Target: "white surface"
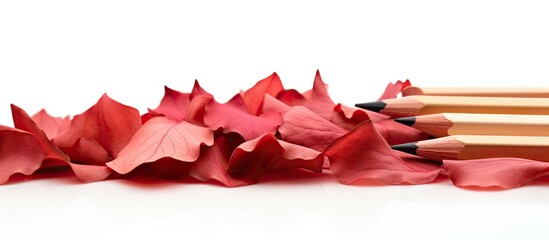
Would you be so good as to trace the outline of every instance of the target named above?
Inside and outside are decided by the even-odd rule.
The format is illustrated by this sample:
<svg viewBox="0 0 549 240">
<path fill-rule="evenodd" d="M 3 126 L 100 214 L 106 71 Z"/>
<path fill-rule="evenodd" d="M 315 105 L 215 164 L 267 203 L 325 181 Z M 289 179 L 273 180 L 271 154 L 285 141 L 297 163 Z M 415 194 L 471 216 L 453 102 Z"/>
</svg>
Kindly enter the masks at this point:
<svg viewBox="0 0 549 240">
<path fill-rule="evenodd" d="M 245 89 L 276 70 L 286 87 L 302 90 L 310 89 L 316 68 L 320 70 L 334 100 L 348 104 L 376 99 L 389 81 L 409 78 L 417 86 L 548 86 L 547 67 L 549 63 L 548 7 L 542 2 L 526 1 L 507 2 L 465 1 L 446 3 L 439 1 L 382 1 L 362 3 L 358 1 L 308 2 L 274 1 L 270 3 L 235 1 L 202 1 L 200 5 L 175 1 L 0 1 L 0 124 L 12 125 L 9 104 L 15 103 L 32 114 L 44 107 L 54 115 L 78 114 L 91 106 L 105 92 L 118 101 L 145 111 L 147 107 L 156 107 L 163 94 L 163 84 L 182 91 L 189 91 L 195 78 L 221 101 L 227 100 L 240 89 Z M 420 186 L 389 186 L 357 187 L 341 185 L 330 176 L 289 181 L 269 181 L 252 186 L 230 189 L 208 184 L 161 182 L 145 185 L 119 180 L 79 185 L 68 175 L 16 181 L 0 187 L 0 231 L 3 239 L 21 238 L 90 239 L 119 239 L 123 237 L 190 236 L 202 238 L 356 238 L 396 238 L 459 239 L 470 238 L 515 239 L 522 237 L 546 235 L 549 195 L 546 186 L 530 186 L 502 192 L 477 192 L 453 187 L 448 181 Z"/>
</svg>

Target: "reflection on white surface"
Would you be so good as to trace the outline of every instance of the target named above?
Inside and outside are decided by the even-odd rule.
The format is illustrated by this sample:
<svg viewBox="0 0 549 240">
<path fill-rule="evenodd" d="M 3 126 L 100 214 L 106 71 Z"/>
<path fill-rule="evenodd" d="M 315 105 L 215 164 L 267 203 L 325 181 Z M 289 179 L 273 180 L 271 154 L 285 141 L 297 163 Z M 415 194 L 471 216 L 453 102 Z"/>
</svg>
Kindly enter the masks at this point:
<svg viewBox="0 0 549 240">
<path fill-rule="evenodd" d="M 429 239 L 500 238 L 519 238 L 529 229 L 543 229 L 549 221 L 544 219 L 549 213 L 549 194 L 543 194 L 545 186 L 529 186 L 514 190 L 481 192 L 456 188 L 447 179 L 433 184 L 414 186 L 348 186 L 337 183 L 330 175 L 317 176 L 288 180 L 272 178 L 255 185 L 230 189 L 215 184 L 190 181 L 171 181 L 157 180 L 149 182 L 120 179 L 88 184 L 77 183 L 69 174 L 61 176 L 39 174 L 36 179 L 18 180 L 0 188 L 1 203 L 0 208 L 0 230 L 4 236 L 11 236 L 28 239 L 44 236 L 56 236 L 60 239 L 117 239 L 131 237 L 147 237 L 154 238 L 181 235 L 215 239 L 233 237 L 246 239 L 317 238 L 325 239 L 354 238 L 400 239 L 414 236 Z"/>
</svg>

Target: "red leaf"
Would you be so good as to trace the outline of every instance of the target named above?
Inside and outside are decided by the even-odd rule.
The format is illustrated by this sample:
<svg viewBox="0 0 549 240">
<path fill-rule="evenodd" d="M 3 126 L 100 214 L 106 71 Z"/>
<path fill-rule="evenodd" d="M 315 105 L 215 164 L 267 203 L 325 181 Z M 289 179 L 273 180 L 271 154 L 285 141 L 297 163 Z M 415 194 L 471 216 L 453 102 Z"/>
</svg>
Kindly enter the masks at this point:
<svg viewBox="0 0 549 240">
<path fill-rule="evenodd" d="M 403 82 L 399 80 L 395 83 L 389 83 L 381 97 L 378 99 L 381 100 L 393 98 L 396 98 L 399 93 L 401 93 L 404 88 L 411 86 L 411 84 L 409 80 L 407 80 L 404 82 Z"/>
<path fill-rule="evenodd" d="M 468 160 L 443 160 L 443 167 L 450 178 L 455 185 L 461 187 L 483 187 L 516 188 L 543 176 L 549 175 L 549 163 L 525 159 L 513 158 L 492 158 L 488 159 Z"/>
<path fill-rule="evenodd" d="M 396 122 L 392 119 L 388 119 L 390 120 L 385 120 L 380 122 L 374 123 L 376 129 L 383 137 L 389 145 L 394 145 L 399 144 L 419 141 L 428 139 L 429 137 L 428 135 L 414 128 Z"/>
<path fill-rule="evenodd" d="M 283 102 L 269 95 L 265 95 L 263 102 L 262 113 L 273 112 L 278 112 L 282 114 L 284 114 L 292 108 Z"/>
<path fill-rule="evenodd" d="M 7 182 L 10 176 L 16 173 L 21 173 L 27 175 L 29 175 L 36 171 L 40 167 L 45 156 L 40 144 L 32 134 L 21 130 L 0 125 L 0 184 Z"/>
<path fill-rule="evenodd" d="M 90 182 L 102 180 L 109 176 L 111 170 L 103 166 L 89 166 L 73 163 L 71 159 L 57 148 L 52 143 L 47 137 L 45 133 L 35 124 L 27 113 L 19 107 L 12 105 L 11 107 L 15 126 L 20 129 L 30 132 L 40 144 L 42 151 L 46 154 L 43 162 L 42 163 L 42 167 L 46 167 L 64 165 L 69 165 L 79 180 L 83 182 Z M 72 150 L 68 153 L 75 153 L 75 151 L 84 151 L 90 152 L 89 149 L 80 150 L 80 146 L 79 141 L 73 145 L 76 145 L 68 147 Z M 101 152 L 106 152 L 101 146 L 100 150 L 95 149 L 94 156 L 85 156 L 89 159 L 102 158 L 97 156 L 102 156 Z M 76 159 L 83 154 L 88 154 L 79 152 L 80 155 L 71 156 Z"/>
<path fill-rule="evenodd" d="M 335 104 L 331 99 L 328 94 L 326 84 L 322 80 L 319 71 L 317 70 L 314 81 L 313 86 L 311 90 L 304 93 L 303 95 L 294 90 L 287 90 L 279 93 L 277 98 L 286 104 L 290 106 L 304 106 L 313 112 L 317 114 L 326 120 L 330 120 Z"/>
<path fill-rule="evenodd" d="M 360 123 L 366 121 L 371 120 L 375 123 L 390 119 L 390 117 L 382 114 L 370 111 L 352 107 L 349 107 L 341 104 L 337 104 L 334 108 L 334 111 L 330 120 L 333 123 L 345 129 L 350 131 Z"/>
<path fill-rule="evenodd" d="M 199 85 L 198 81 L 196 79 L 191 93 L 184 93 L 177 91 L 165 86 L 165 93 L 163 98 L 161 102 L 157 108 L 153 110 L 149 109 L 149 114 L 153 116 L 164 116 L 170 119 L 178 121 L 189 120 L 189 115 L 194 117 L 197 113 L 188 110 L 192 107 L 195 112 L 197 107 L 198 106 L 191 106 L 191 102 L 195 97 L 199 96 L 203 96 L 210 99 L 214 97 L 207 92 Z M 145 120 L 149 120 L 151 117 L 147 116 Z M 144 124 L 146 121 L 143 121 Z"/>
<path fill-rule="evenodd" d="M 191 100 L 195 98 L 197 96 L 208 96 L 212 98 L 214 98 L 214 96 L 203 89 L 199 84 L 197 80 L 195 80 L 193 88 L 189 96 Z"/>
<path fill-rule="evenodd" d="M 322 166 L 324 159 L 324 155 L 317 151 L 305 147 L 278 140 L 273 135 L 267 134 L 244 143 L 239 146 L 233 153 L 229 162 L 228 171 L 233 177 L 253 183 L 258 182 L 265 171 L 273 169 L 302 168 L 319 173 L 322 171 Z"/>
<path fill-rule="evenodd" d="M 392 151 L 389 145 L 385 142 L 383 138 L 375 129 L 371 121 L 367 121 L 360 124 L 350 132 L 344 136 L 334 141 L 324 152 L 330 160 L 330 168 L 340 183 L 349 184 L 357 184 L 364 181 L 372 180 L 376 180 L 391 184 L 419 184 L 432 182 L 438 175 L 441 167 L 435 166 L 426 169 L 423 165 L 415 165 L 410 162 L 405 162 Z"/>
<path fill-rule="evenodd" d="M 144 124 L 151 119 L 158 116 L 158 114 L 153 113 L 149 112 L 147 113 L 146 113 L 142 115 L 141 116 L 142 125 Z"/>
<path fill-rule="evenodd" d="M 396 122 L 387 116 L 359 109 L 343 106 L 345 105 L 338 104 L 334 109 L 334 113 L 330 121 L 348 130 L 351 130 L 361 123 L 368 120 L 370 117 L 374 117 L 373 123 L 376 129 L 386 140 L 391 145 L 399 144 L 403 143 L 412 142 L 428 139 L 428 135 L 416 129 Z"/>
<path fill-rule="evenodd" d="M 136 109 L 119 103 L 111 99 L 105 93 L 96 104 L 83 113 L 74 117 L 69 128 L 54 139 L 54 143 L 60 147 L 71 147 L 79 138 L 88 138 L 96 140 L 107 152 L 114 159 L 129 141 L 134 133 L 141 127 L 141 119 L 139 113 Z"/>
<path fill-rule="evenodd" d="M 322 80 L 319 71 L 317 70 L 310 98 L 303 102 L 301 105 L 306 107 L 323 118 L 329 121 L 332 115 L 333 110 L 335 106 L 335 104 L 329 96 L 326 85 Z"/>
<path fill-rule="evenodd" d="M 111 169 L 104 165 L 87 165 L 71 163 L 71 168 L 79 180 L 86 183 L 91 182 L 95 182 L 100 181 L 105 179 L 112 173 Z"/>
<path fill-rule="evenodd" d="M 227 171 L 230 157 L 232 152 L 238 146 L 232 146 L 235 145 L 224 136 L 217 138 L 212 147 L 207 148 L 204 152 L 202 152 L 198 160 L 192 163 L 193 165 L 189 171 L 189 175 L 202 181 L 206 181 L 212 179 L 216 180 L 228 187 L 235 187 L 250 184 L 247 182 L 230 176 Z"/>
<path fill-rule="evenodd" d="M 190 103 L 187 111 L 186 120 L 188 122 L 198 126 L 202 126 L 206 127 L 204 121 L 205 109 L 207 105 L 213 98 L 212 96 L 204 95 L 198 95 L 192 99 Z"/>
<path fill-rule="evenodd" d="M 35 136 L 45 154 L 45 158 L 51 159 L 55 159 L 60 160 L 60 164 L 65 165 L 65 163 L 68 163 L 69 159 L 63 152 L 53 145 L 45 133 L 31 118 L 25 111 L 17 106 L 12 104 L 11 106 L 12 116 L 14 123 L 15 128 L 28 132 Z M 58 163 L 53 165 L 59 165 Z"/>
<path fill-rule="evenodd" d="M 292 107 L 283 117 L 283 123 L 279 128 L 279 130 L 282 140 L 293 143 L 313 149 L 317 151 L 322 151 L 331 143 L 336 139 L 346 134 L 348 131 L 328 121 L 302 106 Z"/>
<path fill-rule="evenodd" d="M 283 90 L 275 97 L 284 103 L 290 106 L 294 106 L 299 105 L 305 101 L 306 100 L 304 96 L 296 90 L 294 89 L 290 89 L 286 90 Z"/>
<path fill-rule="evenodd" d="M 149 113 L 158 116 L 164 116 L 170 119 L 174 120 L 181 121 L 185 120 L 188 106 L 190 102 L 190 94 L 182 93 L 165 86 L 165 92 L 164 96 L 159 105 L 156 109 L 152 110 L 149 109 Z"/>
<path fill-rule="evenodd" d="M 48 139 L 52 139 L 56 137 L 59 133 L 69 128 L 70 124 L 70 119 L 68 116 L 64 118 L 54 117 L 51 116 L 43 109 L 31 117 L 34 122 L 35 122 L 38 127 L 44 131 Z"/>
<path fill-rule="evenodd" d="M 282 118 L 280 113 L 270 112 L 257 116 L 249 113 L 242 99 L 241 95 L 237 94 L 225 104 L 220 104 L 215 101 L 211 101 L 206 107 L 204 121 L 212 130 L 216 130 L 222 128 L 224 133 L 234 132 L 240 134 L 246 140 L 254 139 L 264 134 L 274 134 L 281 123 L 282 125 Z"/>
<path fill-rule="evenodd" d="M 104 150 L 98 142 L 93 139 L 87 138 L 79 138 L 73 146 L 66 148 L 62 148 L 63 152 L 69 156 L 70 156 L 70 162 L 73 163 L 79 164 L 100 165 L 104 164 L 110 160 L 108 153 Z"/>
<path fill-rule="evenodd" d="M 186 162 L 193 162 L 198 158 L 202 142 L 210 147 L 213 143 L 213 133 L 210 129 L 193 125 L 185 121 L 179 122 L 163 117 L 157 117 L 150 120 L 134 135 L 129 143 L 119 154 L 117 158 L 106 164 L 113 170 L 121 174 L 125 174 L 142 164 L 155 161 L 159 159 L 167 157 Z"/>
<path fill-rule="evenodd" d="M 243 100 L 248 109 L 248 112 L 254 115 L 259 115 L 262 108 L 263 101 L 265 94 L 271 95 L 276 97 L 278 93 L 284 90 L 282 83 L 279 77 L 275 72 L 273 74 L 264 79 L 259 81 L 251 88 L 245 91 L 242 95 Z"/>
</svg>

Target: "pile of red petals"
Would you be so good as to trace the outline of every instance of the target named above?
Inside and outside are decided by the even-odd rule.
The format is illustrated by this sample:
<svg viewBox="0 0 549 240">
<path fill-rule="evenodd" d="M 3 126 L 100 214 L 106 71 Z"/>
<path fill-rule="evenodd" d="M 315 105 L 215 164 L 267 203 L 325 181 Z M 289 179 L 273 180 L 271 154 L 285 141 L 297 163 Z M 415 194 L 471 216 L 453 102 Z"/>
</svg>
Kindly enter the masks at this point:
<svg viewBox="0 0 549 240">
<path fill-rule="evenodd" d="M 258 82 L 248 90 L 239 93 L 226 103 L 219 103 L 196 82 L 190 93 L 183 93 L 166 87 L 164 96 L 159 106 L 142 115 L 135 108 L 124 105 L 104 95 L 89 109 L 71 119 L 52 117 L 43 110 L 31 117 L 21 108 L 11 104 L 11 109 L 15 128 L 0 125 L 0 184 L 5 184 L 15 173 L 30 175 L 38 171 L 61 168 L 72 172 L 81 182 L 93 182 L 107 179 L 126 178 L 130 179 L 137 174 L 150 174 L 155 177 L 172 179 L 193 178 L 203 181 L 216 181 L 228 187 L 247 185 L 259 182 L 265 173 L 276 170 L 295 174 L 304 171 L 320 174 L 333 174 L 340 183 L 353 185 L 390 184 L 424 184 L 448 177 L 456 186 L 509 188 L 518 187 L 549 174 L 549 164 L 525 159 L 484 159 L 465 161 L 445 161 L 439 163 L 393 151 L 390 145 L 427 139 L 426 135 L 412 128 L 397 123 L 385 115 L 335 103 L 328 94 L 326 85 L 317 71 L 311 90 L 301 93 L 293 89 L 285 89 L 276 73 Z M 389 84 L 381 99 L 394 98 L 411 82 L 400 82 Z"/>
</svg>

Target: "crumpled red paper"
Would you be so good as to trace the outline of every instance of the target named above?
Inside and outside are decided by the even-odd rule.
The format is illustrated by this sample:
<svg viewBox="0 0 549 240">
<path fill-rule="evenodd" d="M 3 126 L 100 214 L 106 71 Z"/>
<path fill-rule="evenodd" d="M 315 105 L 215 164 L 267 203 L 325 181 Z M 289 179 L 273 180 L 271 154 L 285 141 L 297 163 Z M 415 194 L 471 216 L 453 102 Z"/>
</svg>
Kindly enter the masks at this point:
<svg viewBox="0 0 549 240">
<path fill-rule="evenodd" d="M 386 184 L 426 184 L 447 176 L 456 186 L 482 188 L 515 188 L 549 175 L 549 164 L 525 159 L 504 158 L 463 161 L 444 161 L 440 164 L 391 150 L 390 145 L 427 139 L 426 135 L 410 127 L 397 123 L 388 116 L 334 102 L 329 96 L 327 87 L 317 70 L 312 89 L 304 92 L 284 88 L 280 77 L 275 73 L 259 81 L 249 89 L 236 93 L 232 99 L 224 103 L 219 102 L 195 81 L 192 90 L 187 93 L 165 87 L 165 94 L 157 107 L 142 115 L 134 108 L 115 101 L 105 94 L 91 108 L 72 118 L 52 117 L 44 109 L 31 117 L 22 108 L 11 106 L 15 128 L 0 126 L 0 184 L 6 183 L 13 174 L 30 175 L 37 171 L 61 166 L 71 170 L 81 182 L 90 182 L 119 178 L 131 178 L 136 174 L 149 174 L 161 178 L 175 179 L 191 177 L 203 181 L 213 181 L 231 187 L 253 184 L 261 181 L 262 176 L 274 170 L 291 172 L 299 170 L 315 173 L 331 173 L 340 183 L 353 185 Z M 394 98 L 406 87 L 412 84 L 407 80 L 389 84 L 380 99 Z"/>
</svg>

